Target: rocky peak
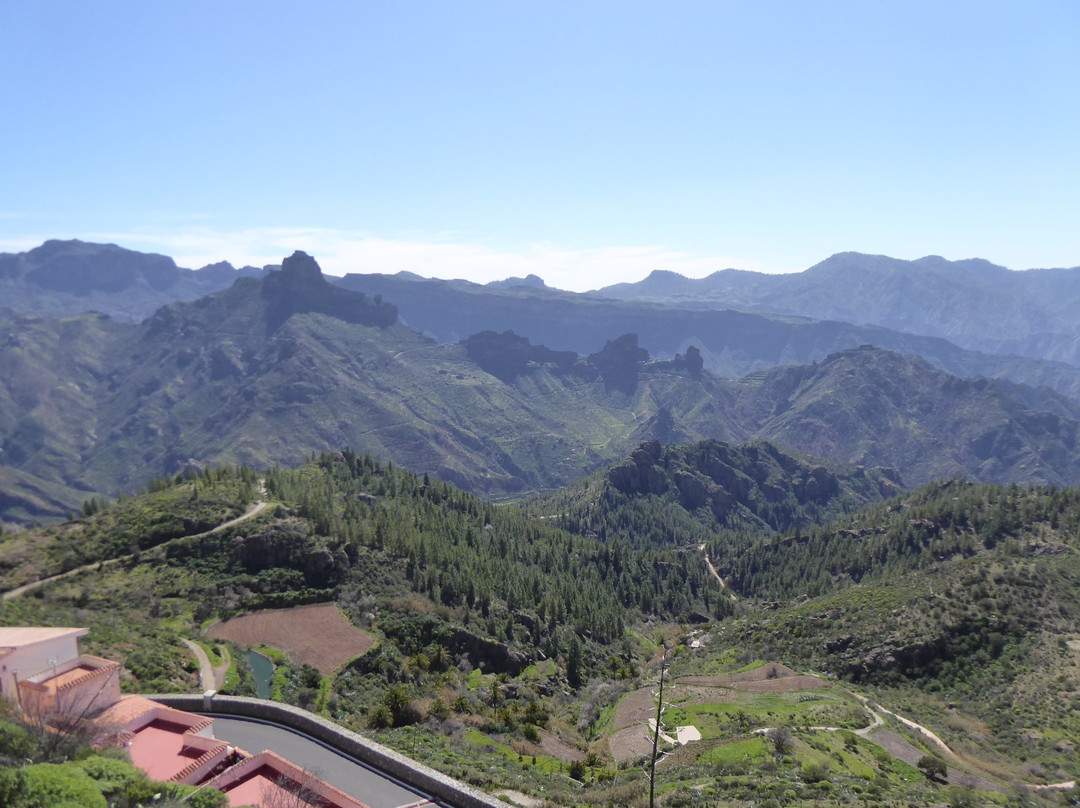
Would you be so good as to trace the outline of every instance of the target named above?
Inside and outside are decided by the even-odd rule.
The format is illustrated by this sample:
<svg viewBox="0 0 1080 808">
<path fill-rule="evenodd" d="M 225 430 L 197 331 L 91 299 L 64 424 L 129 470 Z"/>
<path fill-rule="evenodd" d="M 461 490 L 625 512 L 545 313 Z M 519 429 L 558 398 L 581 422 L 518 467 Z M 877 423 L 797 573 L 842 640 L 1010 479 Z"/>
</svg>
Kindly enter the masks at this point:
<svg viewBox="0 0 1080 808">
<path fill-rule="evenodd" d="M 547 287 L 543 279 L 534 274 L 530 274 L 525 277 L 511 277 L 501 280 L 489 282 L 486 286 L 490 288 L 501 288 L 524 287 L 539 289 L 546 289 Z"/>
<path fill-rule="evenodd" d="M 305 252 L 298 250 L 283 261 L 281 269 L 283 277 L 293 282 L 303 282 L 322 281 L 322 271 L 316 260 Z"/>
<path fill-rule="evenodd" d="M 274 331 L 294 314 L 310 312 L 325 314 L 352 323 L 385 327 L 393 324 L 397 318 L 397 308 L 391 304 L 383 302 L 379 294 L 370 299 L 363 293 L 337 288 L 326 281 L 316 260 L 305 252 L 299 250 L 283 260 L 280 271 L 271 271 L 262 282 L 262 296 L 265 300 L 267 326 L 270 331 Z"/>
</svg>

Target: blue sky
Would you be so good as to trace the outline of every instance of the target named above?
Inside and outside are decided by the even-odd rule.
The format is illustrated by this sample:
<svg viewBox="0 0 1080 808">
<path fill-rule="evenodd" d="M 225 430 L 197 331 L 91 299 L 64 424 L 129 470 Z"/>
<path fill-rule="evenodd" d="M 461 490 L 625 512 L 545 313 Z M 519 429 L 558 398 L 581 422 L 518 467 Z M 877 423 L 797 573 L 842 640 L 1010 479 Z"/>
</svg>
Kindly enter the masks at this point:
<svg viewBox="0 0 1080 808">
<path fill-rule="evenodd" d="M 47 238 L 83 238 L 172 255 L 183 266 L 276 262 L 294 249 L 306 249 L 331 273 L 412 271 L 423 275 L 487 280 L 533 272 L 562 288 L 589 289 L 667 269 L 696 277 L 727 267 L 772 271 L 801 270 L 836 252 L 854 250 L 911 259 L 934 253 L 953 259 L 982 257 L 1015 269 L 1080 265 L 1080 2 L 957 2 L 494 2 L 53 2 L 0 2 L 0 251 L 26 250 Z"/>
</svg>

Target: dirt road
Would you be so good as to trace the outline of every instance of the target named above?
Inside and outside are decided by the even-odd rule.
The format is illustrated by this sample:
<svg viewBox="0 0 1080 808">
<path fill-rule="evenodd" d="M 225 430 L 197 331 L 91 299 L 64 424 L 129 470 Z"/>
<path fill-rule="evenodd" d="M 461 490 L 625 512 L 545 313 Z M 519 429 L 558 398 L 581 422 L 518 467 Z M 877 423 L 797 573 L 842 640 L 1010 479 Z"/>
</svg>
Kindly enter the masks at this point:
<svg viewBox="0 0 1080 808">
<path fill-rule="evenodd" d="M 77 568 L 26 584 L 11 590 L 0 595 L 0 602 L 6 602 L 44 585 L 56 581 L 75 576 L 87 571 L 114 565 L 134 558 L 134 554 L 128 554 L 116 558 L 90 563 Z M 145 552 L 150 552 L 167 546 L 173 542 L 205 536 L 224 530 L 234 525 L 255 517 L 268 507 L 268 503 L 264 501 L 257 501 L 242 515 L 222 523 L 208 531 L 187 536 L 179 537 L 163 543 Z"/>
<path fill-rule="evenodd" d="M 719 574 L 705 550 L 706 546 L 703 542 L 697 548 L 703 552 L 706 566 L 711 575 L 718 581 L 721 587 L 727 591 L 729 596 L 733 601 L 737 599 L 735 595 L 727 586 L 725 581 Z"/>
<path fill-rule="evenodd" d="M 200 685 L 203 692 L 211 690 L 219 690 L 224 683 L 231 660 L 228 650 L 222 646 L 218 646 L 223 656 L 223 661 L 221 665 L 214 667 L 204 649 L 198 644 L 186 638 L 181 638 L 182 643 L 192 652 L 199 664 L 200 674 Z"/>
</svg>

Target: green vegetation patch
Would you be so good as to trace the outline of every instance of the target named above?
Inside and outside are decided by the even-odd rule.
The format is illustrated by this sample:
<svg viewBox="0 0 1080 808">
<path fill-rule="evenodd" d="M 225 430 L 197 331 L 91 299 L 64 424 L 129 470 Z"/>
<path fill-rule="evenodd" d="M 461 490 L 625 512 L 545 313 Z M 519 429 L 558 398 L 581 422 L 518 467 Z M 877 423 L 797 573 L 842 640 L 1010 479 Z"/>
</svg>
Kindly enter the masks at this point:
<svg viewBox="0 0 1080 808">
<path fill-rule="evenodd" d="M 755 762 L 766 759 L 767 755 L 765 738 L 759 737 L 725 743 L 715 746 L 708 752 L 698 758 L 698 762 L 704 764 L 728 764 L 740 761 Z"/>
</svg>

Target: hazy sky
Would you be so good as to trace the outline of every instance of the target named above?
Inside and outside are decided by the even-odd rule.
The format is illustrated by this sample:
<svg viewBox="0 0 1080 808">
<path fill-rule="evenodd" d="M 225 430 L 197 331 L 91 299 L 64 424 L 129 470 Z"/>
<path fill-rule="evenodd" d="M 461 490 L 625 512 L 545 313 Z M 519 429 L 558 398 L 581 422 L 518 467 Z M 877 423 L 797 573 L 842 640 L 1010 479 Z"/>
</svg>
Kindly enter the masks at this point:
<svg viewBox="0 0 1080 808">
<path fill-rule="evenodd" d="M 27 249 L 48 238 L 82 238 L 173 255 L 182 266 L 277 262 L 294 249 L 306 249 L 331 273 L 412 271 L 423 275 L 487 280 L 533 272 L 559 288 L 585 289 L 640 278 L 656 267 L 695 276 L 728 267 L 774 271 L 801 270 L 836 252 L 854 250 L 910 258 L 936 253 L 952 259 L 980 257 L 1014 268 L 1080 265 L 1080 7 L 1077 1 L 851 2 L 457 2 L 271 2 L 62 2 L 6 0 L 0 7 L 0 252 Z"/>
</svg>

